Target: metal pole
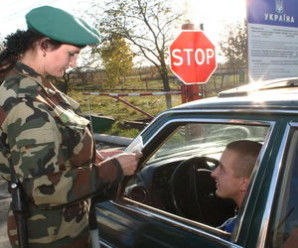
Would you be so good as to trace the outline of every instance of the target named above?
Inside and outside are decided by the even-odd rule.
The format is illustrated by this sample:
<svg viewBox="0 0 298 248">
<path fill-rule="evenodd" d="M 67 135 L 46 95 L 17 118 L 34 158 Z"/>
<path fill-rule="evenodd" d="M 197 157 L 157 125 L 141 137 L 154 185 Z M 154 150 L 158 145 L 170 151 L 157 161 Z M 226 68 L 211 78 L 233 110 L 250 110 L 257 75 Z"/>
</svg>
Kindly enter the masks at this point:
<svg viewBox="0 0 298 248">
<path fill-rule="evenodd" d="M 150 114 L 150 113 L 147 112 L 132 104 L 127 101 L 126 101 L 123 99 L 117 96 L 111 96 L 114 98 L 122 102 L 136 110 L 151 118 L 154 118 L 155 116 Z"/>
</svg>

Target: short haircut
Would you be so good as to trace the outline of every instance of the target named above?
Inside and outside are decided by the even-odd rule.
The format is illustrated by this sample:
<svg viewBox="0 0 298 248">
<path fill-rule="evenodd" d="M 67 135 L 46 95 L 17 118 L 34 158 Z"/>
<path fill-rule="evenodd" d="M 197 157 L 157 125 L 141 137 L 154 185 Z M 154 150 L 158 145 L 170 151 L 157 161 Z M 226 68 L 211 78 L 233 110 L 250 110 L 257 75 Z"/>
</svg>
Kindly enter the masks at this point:
<svg viewBox="0 0 298 248">
<path fill-rule="evenodd" d="M 234 168 L 236 177 L 250 177 L 252 172 L 258 156 L 262 146 L 260 143 L 248 140 L 238 140 L 240 141 L 235 141 L 228 144 L 226 147 L 227 150 L 231 150 L 237 152 L 239 155 L 239 160 L 237 168 Z"/>
</svg>

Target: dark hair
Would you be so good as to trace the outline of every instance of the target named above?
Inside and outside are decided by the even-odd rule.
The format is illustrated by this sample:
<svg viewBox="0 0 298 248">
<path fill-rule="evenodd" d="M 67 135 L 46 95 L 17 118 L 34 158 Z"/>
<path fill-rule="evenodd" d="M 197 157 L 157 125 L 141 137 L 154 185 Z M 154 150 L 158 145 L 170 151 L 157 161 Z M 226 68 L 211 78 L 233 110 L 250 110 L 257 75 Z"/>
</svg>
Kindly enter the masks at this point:
<svg viewBox="0 0 298 248">
<path fill-rule="evenodd" d="M 6 74 L 9 71 L 14 67 L 16 63 L 21 57 L 25 52 L 34 47 L 35 42 L 46 36 L 40 34 L 31 30 L 24 31 L 18 30 L 14 33 L 9 35 L 5 38 L 4 44 L 4 48 L 0 54 L 0 79 L 2 79 Z M 47 42 L 55 49 L 59 47 L 62 43 L 51 39 Z"/>
</svg>

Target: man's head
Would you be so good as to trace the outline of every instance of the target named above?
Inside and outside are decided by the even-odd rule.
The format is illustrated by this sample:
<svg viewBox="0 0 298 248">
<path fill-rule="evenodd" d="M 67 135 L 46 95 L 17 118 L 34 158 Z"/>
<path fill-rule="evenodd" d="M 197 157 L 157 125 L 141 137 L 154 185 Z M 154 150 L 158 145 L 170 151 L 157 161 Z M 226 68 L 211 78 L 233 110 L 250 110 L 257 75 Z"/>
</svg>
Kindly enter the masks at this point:
<svg viewBox="0 0 298 248">
<path fill-rule="evenodd" d="M 241 140 L 229 143 L 221 156 L 218 167 L 213 171 L 211 175 L 215 179 L 217 188 L 216 193 L 219 197 L 233 199 L 239 208 L 240 207 L 248 187 L 250 181 L 250 177 L 255 164 L 259 153 L 262 146 L 259 143 L 247 140 Z"/>
</svg>

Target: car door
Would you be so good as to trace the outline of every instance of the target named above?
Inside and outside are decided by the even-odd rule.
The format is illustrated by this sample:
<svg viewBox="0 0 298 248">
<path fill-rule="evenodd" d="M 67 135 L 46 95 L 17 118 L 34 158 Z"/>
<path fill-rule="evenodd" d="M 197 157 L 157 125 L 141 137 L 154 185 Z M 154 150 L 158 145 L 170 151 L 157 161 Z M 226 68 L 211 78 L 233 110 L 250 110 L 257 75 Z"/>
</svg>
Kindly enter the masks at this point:
<svg viewBox="0 0 298 248">
<path fill-rule="evenodd" d="M 225 202 L 215 199 L 214 185 L 210 179 L 210 171 L 216 167 L 216 163 L 226 145 L 231 141 L 243 139 L 253 140 L 259 142 L 263 145 L 256 168 L 259 168 L 265 154 L 270 147 L 269 143 L 275 138 L 273 134 L 277 131 L 275 119 L 271 117 L 263 118 L 254 116 L 254 119 L 236 116 L 221 116 L 217 119 L 213 116 L 192 114 L 188 113 L 184 116 L 171 114 L 158 119 L 147 128 L 138 139 L 142 143 L 144 157 L 141 163 L 138 173 L 134 176 L 126 179 L 119 189 L 117 199 L 97 204 L 97 218 L 101 240 L 101 244 L 105 247 L 238 247 L 236 239 L 241 231 L 243 217 L 239 218 L 239 228 L 231 234 L 222 231 L 217 228 L 223 219 L 234 215 L 234 206 L 229 202 Z M 207 175 L 204 179 L 189 179 L 198 172 Z M 251 215 L 248 209 L 243 209 L 241 215 Z M 194 190 L 194 185 L 200 184 L 199 190 Z M 197 214 L 200 209 L 204 209 L 203 214 Z M 225 215 L 217 214 L 225 209 Z M 195 167 L 192 163 L 195 159 Z"/>
<path fill-rule="evenodd" d="M 298 247 L 298 167 L 298 124 L 297 119 L 292 118 L 288 120 L 285 133 L 279 149 L 279 156 L 276 162 L 278 165 L 275 169 L 270 187 L 271 193 L 267 203 L 267 211 L 264 215 L 263 220 L 264 225 L 266 219 L 267 229 L 263 228 L 262 235 L 263 239 L 260 238 L 260 243 L 262 242 L 265 247 L 272 248 L 280 248 L 278 247 L 287 248 Z"/>
</svg>

